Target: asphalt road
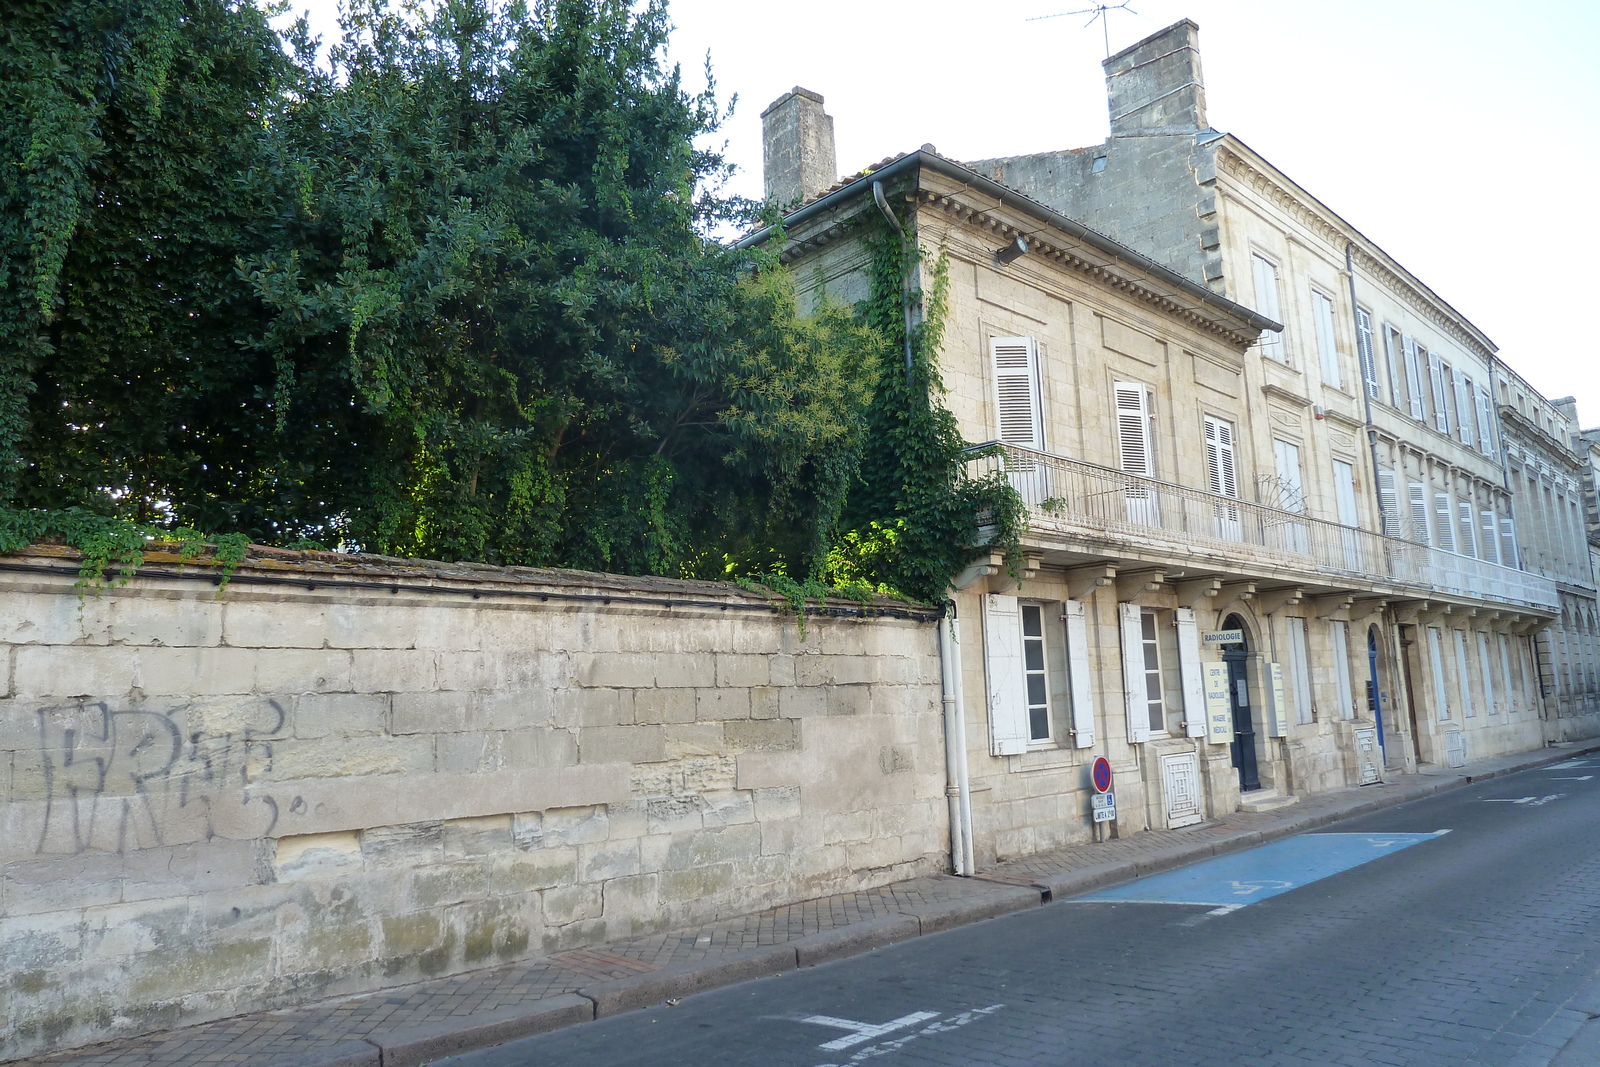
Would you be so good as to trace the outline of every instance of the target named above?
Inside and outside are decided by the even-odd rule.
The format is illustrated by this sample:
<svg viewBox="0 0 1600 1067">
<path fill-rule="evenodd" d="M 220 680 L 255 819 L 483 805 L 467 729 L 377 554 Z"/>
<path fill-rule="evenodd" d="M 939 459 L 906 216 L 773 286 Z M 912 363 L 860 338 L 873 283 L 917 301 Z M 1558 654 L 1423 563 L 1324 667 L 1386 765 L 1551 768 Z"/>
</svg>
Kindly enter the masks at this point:
<svg viewBox="0 0 1600 1067">
<path fill-rule="evenodd" d="M 1530 1067 L 1600 1065 L 1600 1004 L 1600 757 L 1501 778 L 1121 887 L 1121 900 L 1068 900 L 833 963 L 690 997 L 678 1005 L 634 1012 L 446 1061 L 455 1067 L 659 1067 L 977 1064 L 1048 1065 L 1436 1064 Z"/>
</svg>

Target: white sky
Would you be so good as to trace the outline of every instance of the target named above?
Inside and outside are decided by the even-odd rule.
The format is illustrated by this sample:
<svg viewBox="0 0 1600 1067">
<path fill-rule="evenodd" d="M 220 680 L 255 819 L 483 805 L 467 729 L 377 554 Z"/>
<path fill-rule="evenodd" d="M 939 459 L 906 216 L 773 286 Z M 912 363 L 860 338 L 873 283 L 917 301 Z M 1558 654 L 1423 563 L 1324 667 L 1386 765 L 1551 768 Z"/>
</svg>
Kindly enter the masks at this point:
<svg viewBox="0 0 1600 1067">
<path fill-rule="evenodd" d="M 1497 342 L 1502 357 L 1549 397 L 1577 395 L 1584 425 L 1600 424 L 1600 350 L 1593 323 L 1600 311 L 1583 264 L 1600 252 L 1600 210 L 1593 202 L 1600 165 L 1600 66 L 1589 50 L 1600 35 L 1600 1 L 1556 0 L 1540 4 L 1477 0 L 1131 0 L 1135 12 L 1111 11 L 1110 44 L 1113 52 L 1185 16 L 1199 23 L 1210 125 L 1237 135 L 1390 253 Z M 1102 29 L 1082 15 L 1031 22 L 1027 18 L 1090 6 L 1082 0 L 990 0 L 975 4 L 824 0 L 781 4 L 728 0 L 672 0 L 672 58 L 683 65 L 687 86 L 697 89 L 708 50 L 721 98 L 738 95 L 738 107 L 724 131 L 727 157 L 742 169 L 730 191 L 761 196 L 760 111 L 794 84 L 818 91 L 835 121 L 839 168 L 843 174 L 927 142 L 952 159 L 972 159 L 1094 144 L 1106 137 Z M 327 38 L 334 31 L 337 0 L 291 0 Z"/>
</svg>

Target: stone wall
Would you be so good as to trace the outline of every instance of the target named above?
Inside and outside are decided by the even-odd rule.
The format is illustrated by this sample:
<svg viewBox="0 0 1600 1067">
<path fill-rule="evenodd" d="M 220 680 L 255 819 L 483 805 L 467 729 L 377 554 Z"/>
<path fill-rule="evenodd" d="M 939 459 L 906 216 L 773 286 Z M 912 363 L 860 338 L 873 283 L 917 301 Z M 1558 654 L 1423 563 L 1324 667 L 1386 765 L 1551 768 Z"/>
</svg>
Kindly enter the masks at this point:
<svg viewBox="0 0 1600 1067">
<path fill-rule="evenodd" d="M 0 900 L 0 1058 L 412 981 L 936 871 L 947 847 L 936 628 L 923 612 L 834 605 L 834 617 L 797 619 L 732 586 L 559 572 L 453 567 L 371 557 L 258 553 L 220 594 L 210 568 L 155 557 L 130 585 L 79 599 L 70 554 L 43 550 L 6 560 L 0 580 Z"/>
</svg>

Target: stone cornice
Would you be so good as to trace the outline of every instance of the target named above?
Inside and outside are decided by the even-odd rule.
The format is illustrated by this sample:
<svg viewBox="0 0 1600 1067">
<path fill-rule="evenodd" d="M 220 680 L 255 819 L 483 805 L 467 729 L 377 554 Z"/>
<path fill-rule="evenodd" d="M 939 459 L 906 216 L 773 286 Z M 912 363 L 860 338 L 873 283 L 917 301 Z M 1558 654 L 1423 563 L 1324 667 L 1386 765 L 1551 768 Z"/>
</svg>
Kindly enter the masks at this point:
<svg viewBox="0 0 1600 1067">
<path fill-rule="evenodd" d="M 1358 265 L 1375 276 L 1385 286 L 1405 296 L 1419 314 L 1457 342 L 1488 361 L 1498 349 L 1461 315 L 1348 223 L 1322 205 L 1230 135 L 1216 144 L 1218 167 L 1338 250 L 1351 243 Z"/>
</svg>

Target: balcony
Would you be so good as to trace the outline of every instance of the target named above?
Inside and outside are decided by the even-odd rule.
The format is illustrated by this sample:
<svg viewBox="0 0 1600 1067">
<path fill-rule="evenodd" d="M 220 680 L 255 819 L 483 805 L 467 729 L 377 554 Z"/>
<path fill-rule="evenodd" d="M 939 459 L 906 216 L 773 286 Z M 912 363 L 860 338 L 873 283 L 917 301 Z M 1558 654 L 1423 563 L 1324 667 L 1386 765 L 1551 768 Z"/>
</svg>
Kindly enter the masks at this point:
<svg viewBox="0 0 1600 1067">
<path fill-rule="evenodd" d="M 1445 598 L 1553 613 L 1560 608 L 1555 583 L 1523 571 L 1369 531 L 1175 484 L 1126 474 L 1118 470 L 1008 445 L 990 444 L 971 448 L 967 471 L 976 476 L 1002 471 L 1029 507 L 1030 543 L 1091 559 L 1111 554 L 1206 571 L 1410 600 Z"/>
</svg>

